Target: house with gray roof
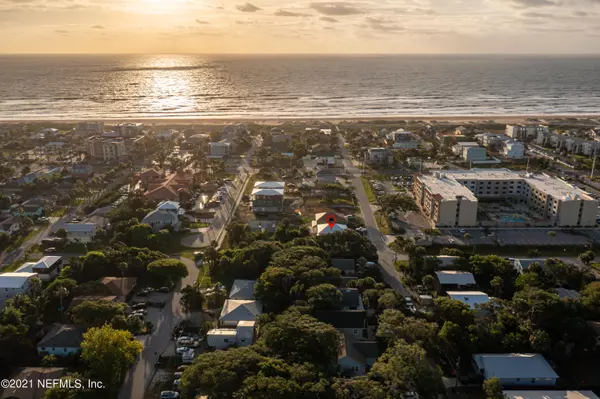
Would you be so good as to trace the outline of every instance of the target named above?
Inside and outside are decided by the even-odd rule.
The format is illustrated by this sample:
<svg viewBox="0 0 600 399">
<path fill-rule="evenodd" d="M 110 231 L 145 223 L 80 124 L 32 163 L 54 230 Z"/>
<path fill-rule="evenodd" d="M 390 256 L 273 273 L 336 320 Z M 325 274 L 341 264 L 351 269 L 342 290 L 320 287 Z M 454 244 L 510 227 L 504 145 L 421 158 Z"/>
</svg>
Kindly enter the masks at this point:
<svg viewBox="0 0 600 399">
<path fill-rule="evenodd" d="M 473 354 L 473 365 L 476 371 L 486 379 L 497 377 L 503 386 L 554 386 L 559 377 L 541 354 L 521 353 L 511 353 L 489 354 Z"/>
<path fill-rule="evenodd" d="M 52 328 L 40 341 L 37 345 L 37 351 L 42 356 L 49 354 L 57 356 L 64 356 L 73 355 L 79 353 L 81 349 L 81 344 L 83 340 L 83 334 L 85 330 L 82 326 L 67 324 L 55 324 Z"/>
<path fill-rule="evenodd" d="M 160 230 L 167 229 L 170 225 L 174 231 L 178 231 L 181 225 L 178 214 L 170 211 L 155 209 L 146 215 L 143 219 L 141 223 L 150 225 L 155 232 Z"/>
<path fill-rule="evenodd" d="M 262 312 L 262 302 L 254 300 L 241 300 L 227 299 L 224 304 L 219 319 L 219 325 L 225 327 L 236 327 L 240 321 L 256 321 Z"/>
<path fill-rule="evenodd" d="M 354 276 L 356 272 L 356 263 L 354 259 L 349 259 L 335 258 L 331 260 L 331 266 L 341 271 L 342 276 Z"/>
<path fill-rule="evenodd" d="M 341 308 L 344 310 L 364 310 L 364 308 L 361 295 L 358 289 L 354 288 L 340 288 L 339 290 L 342 295 Z"/>
<path fill-rule="evenodd" d="M 375 363 L 381 352 L 377 341 L 371 341 L 357 340 L 351 335 L 346 333 L 342 335 L 341 345 L 339 349 L 337 362 L 339 370 L 344 376 L 356 376 L 365 375 L 373 364 Z"/>
<path fill-rule="evenodd" d="M 254 294 L 254 287 L 256 283 L 256 280 L 248 280 L 236 279 L 233 283 L 232 287 L 229 294 L 229 299 L 244 300 L 251 300 L 255 299 Z"/>
</svg>

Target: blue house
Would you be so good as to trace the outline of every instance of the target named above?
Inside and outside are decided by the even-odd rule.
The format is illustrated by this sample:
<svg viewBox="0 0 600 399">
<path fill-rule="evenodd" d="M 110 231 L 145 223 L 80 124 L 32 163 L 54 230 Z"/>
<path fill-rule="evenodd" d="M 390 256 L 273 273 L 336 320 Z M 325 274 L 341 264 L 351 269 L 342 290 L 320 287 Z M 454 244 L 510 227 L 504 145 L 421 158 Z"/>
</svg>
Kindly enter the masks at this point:
<svg viewBox="0 0 600 399">
<path fill-rule="evenodd" d="M 36 198 L 27 201 L 20 205 L 16 204 L 11 207 L 13 216 L 40 217 L 44 215 L 45 211 L 45 202 L 40 199 Z"/>
</svg>

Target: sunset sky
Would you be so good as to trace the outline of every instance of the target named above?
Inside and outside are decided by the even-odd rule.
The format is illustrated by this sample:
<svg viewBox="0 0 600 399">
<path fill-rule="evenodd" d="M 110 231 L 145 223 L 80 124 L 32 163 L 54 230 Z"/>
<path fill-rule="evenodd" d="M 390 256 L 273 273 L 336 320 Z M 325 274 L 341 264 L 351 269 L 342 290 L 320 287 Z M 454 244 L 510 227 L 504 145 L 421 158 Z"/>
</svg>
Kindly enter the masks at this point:
<svg viewBox="0 0 600 399">
<path fill-rule="evenodd" d="M 600 0 L 375 0 L 330 2 L 255 0 L 248 2 L 227 0 L 0 0 L 0 53 L 596 53 L 600 53 Z"/>
</svg>

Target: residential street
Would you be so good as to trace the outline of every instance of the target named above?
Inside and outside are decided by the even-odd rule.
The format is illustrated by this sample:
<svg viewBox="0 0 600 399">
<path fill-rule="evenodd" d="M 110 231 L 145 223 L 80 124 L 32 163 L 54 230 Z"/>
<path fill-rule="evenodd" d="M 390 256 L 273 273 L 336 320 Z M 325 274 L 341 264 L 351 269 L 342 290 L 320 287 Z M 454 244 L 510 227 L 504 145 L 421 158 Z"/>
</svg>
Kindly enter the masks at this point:
<svg viewBox="0 0 600 399">
<path fill-rule="evenodd" d="M 410 293 L 402 284 L 398 273 L 394 265 L 394 258 L 396 255 L 396 260 L 408 260 L 408 256 L 404 254 L 397 254 L 388 247 L 385 240 L 385 236 L 380 232 L 361 180 L 361 171 L 354 166 L 346 148 L 344 139 L 340 137 L 340 144 L 346 170 L 346 172 L 355 189 L 355 194 L 359 203 L 363 219 L 368 232 L 368 236 L 377 249 L 379 257 L 379 264 L 381 265 L 384 279 L 391 287 L 398 291 L 404 296 L 409 296 Z"/>
<path fill-rule="evenodd" d="M 119 399 L 142 399 L 147 388 L 151 381 L 155 371 L 154 365 L 158 359 L 158 354 L 162 353 L 168 346 L 173 344 L 171 338 L 173 329 L 179 321 L 185 318 L 179 302 L 181 288 L 195 283 L 198 276 L 198 269 L 193 261 L 182 257 L 179 259 L 187 265 L 189 275 L 175 288 L 175 292 L 168 295 L 166 299 L 167 305 L 161 310 L 159 319 L 155 324 L 155 329 L 153 333 L 148 336 L 142 336 L 137 339 L 145 345 L 139 357 L 137 362 L 131 369 L 127 375 L 119 393 Z"/>
</svg>

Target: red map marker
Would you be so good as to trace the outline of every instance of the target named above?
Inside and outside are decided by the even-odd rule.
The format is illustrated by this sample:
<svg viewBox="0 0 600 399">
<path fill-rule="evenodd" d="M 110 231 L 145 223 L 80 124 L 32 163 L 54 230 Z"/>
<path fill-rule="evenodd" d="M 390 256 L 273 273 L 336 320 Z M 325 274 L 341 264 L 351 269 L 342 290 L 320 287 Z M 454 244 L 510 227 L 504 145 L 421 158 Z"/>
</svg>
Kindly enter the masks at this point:
<svg viewBox="0 0 600 399">
<path fill-rule="evenodd" d="M 337 219 L 336 215 L 334 214 L 328 214 L 326 219 L 328 224 L 331 230 L 335 226 Z"/>
</svg>

